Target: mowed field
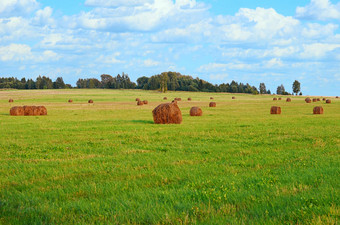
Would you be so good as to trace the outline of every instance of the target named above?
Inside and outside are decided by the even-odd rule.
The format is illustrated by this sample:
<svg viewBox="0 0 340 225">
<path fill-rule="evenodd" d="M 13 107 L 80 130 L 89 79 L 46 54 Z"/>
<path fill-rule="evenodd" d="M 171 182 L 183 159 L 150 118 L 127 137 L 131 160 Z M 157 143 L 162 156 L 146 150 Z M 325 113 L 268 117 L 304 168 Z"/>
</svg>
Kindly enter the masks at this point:
<svg viewBox="0 0 340 225">
<path fill-rule="evenodd" d="M 272 101 L 273 96 L 215 93 L 171 92 L 164 94 L 150 91 L 134 90 L 60 90 L 0 91 L 0 224 L 340 224 L 340 100 L 332 97 L 332 105 L 321 102 L 306 104 L 303 97 L 291 97 L 293 102 L 285 103 L 285 97 L 280 101 Z M 152 110 L 159 104 L 171 101 L 175 97 L 181 97 L 182 101 L 178 103 L 183 115 L 183 122 L 179 125 L 157 125 L 153 123 Z M 11 106 L 44 105 L 48 111 L 48 116 L 9 116 Z M 192 106 L 200 106 L 203 111 L 203 117 L 189 117 L 189 111 Z M 273 105 L 282 107 L 282 115 L 270 115 L 270 109 Z M 323 106 L 324 115 L 313 115 L 313 106 Z M 149 105 L 136 106 L 135 97 L 149 100 Z M 214 97 L 217 107 L 209 108 L 210 97 Z M 94 104 L 87 104 L 88 99 L 94 99 Z M 15 103 L 8 103 L 8 98 L 13 98 Z M 74 103 L 67 103 L 68 99 L 73 99 Z M 169 101 L 162 100 L 165 95 Z"/>
</svg>

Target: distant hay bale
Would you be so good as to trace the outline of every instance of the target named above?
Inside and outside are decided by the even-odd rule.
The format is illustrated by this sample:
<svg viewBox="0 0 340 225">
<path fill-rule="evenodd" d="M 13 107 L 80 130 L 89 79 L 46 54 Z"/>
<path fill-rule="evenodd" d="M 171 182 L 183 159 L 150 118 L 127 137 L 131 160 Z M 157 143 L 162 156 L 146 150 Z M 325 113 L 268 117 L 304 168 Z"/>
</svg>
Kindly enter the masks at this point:
<svg viewBox="0 0 340 225">
<path fill-rule="evenodd" d="M 282 100 L 281 96 L 279 99 L 278 97 L 278 100 Z"/>
<path fill-rule="evenodd" d="M 210 97 L 211 100 L 215 98 L 211 97 Z"/>
<path fill-rule="evenodd" d="M 174 101 L 181 101 L 181 98 L 174 98 Z"/>
<path fill-rule="evenodd" d="M 201 108 L 197 107 L 192 107 L 190 110 L 190 116 L 202 116 L 203 113 Z"/>
<path fill-rule="evenodd" d="M 136 100 L 137 102 L 142 100 L 139 99 L 141 98 L 136 98 L 135 102 Z"/>
<path fill-rule="evenodd" d="M 316 106 L 315 108 L 314 106 L 313 113 L 314 114 L 323 114 L 323 108 L 320 106 Z"/>
<path fill-rule="evenodd" d="M 317 98 L 317 101 L 320 101 L 320 98 Z"/>
<path fill-rule="evenodd" d="M 9 103 L 13 103 L 15 101 L 13 99 L 9 99 Z"/>
<path fill-rule="evenodd" d="M 325 99 L 327 98 L 322 98 L 323 101 L 327 100 Z"/>
<path fill-rule="evenodd" d="M 327 104 L 330 104 L 331 102 L 330 98 L 329 100 L 328 98 L 326 101 Z"/>
<path fill-rule="evenodd" d="M 336 98 L 339 98 L 339 96 L 336 96 Z"/>
<path fill-rule="evenodd" d="M 144 105 L 145 104 L 148 104 L 148 100 L 143 100 Z"/>
<path fill-rule="evenodd" d="M 24 116 L 24 111 L 23 107 L 19 106 L 14 106 L 16 107 L 12 107 L 10 110 L 10 115 L 13 116 Z"/>
<path fill-rule="evenodd" d="M 166 103 L 158 105 L 152 112 L 154 121 L 157 124 L 180 124 L 182 121 L 182 115 L 180 110 L 177 104 L 177 101 L 175 101 L 171 103 Z"/>
<path fill-rule="evenodd" d="M 311 100 L 308 96 L 305 100 L 306 103 L 311 103 Z"/>
<path fill-rule="evenodd" d="M 143 101 L 139 101 L 138 100 L 137 105 L 140 106 L 144 105 L 144 102 Z"/>
<path fill-rule="evenodd" d="M 47 111 L 46 107 L 42 106 L 37 106 L 38 110 L 37 111 L 39 115 L 47 115 Z"/>
<path fill-rule="evenodd" d="M 273 97 L 273 101 L 276 101 L 277 100 L 276 96 L 274 99 Z"/>
<path fill-rule="evenodd" d="M 317 102 L 317 99 L 315 98 L 313 98 L 313 102 Z"/>
<path fill-rule="evenodd" d="M 71 99 L 69 99 L 68 102 L 71 103 L 74 101 Z"/>
<path fill-rule="evenodd" d="M 216 102 L 210 102 L 209 105 L 209 107 L 216 107 Z"/>
<path fill-rule="evenodd" d="M 91 99 L 87 101 L 89 102 L 87 103 L 93 103 L 93 100 Z"/>
<path fill-rule="evenodd" d="M 232 99 L 236 99 L 237 98 L 233 96 Z"/>
<path fill-rule="evenodd" d="M 165 97 L 164 96 L 163 100 L 167 100 L 169 98 Z"/>
<path fill-rule="evenodd" d="M 188 100 L 189 101 L 193 100 L 189 97 Z"/>
<path fill-rule="evenodd" d="M 287 98 L 286 101 L 287 102 L 291 102 L 291 98 Z"/>
<path fill-rule="evenodd" d="M 281 108 L 277 106 L 272 106 L 270 112 L 270 114 L 281 114 Z"/>
</svg>

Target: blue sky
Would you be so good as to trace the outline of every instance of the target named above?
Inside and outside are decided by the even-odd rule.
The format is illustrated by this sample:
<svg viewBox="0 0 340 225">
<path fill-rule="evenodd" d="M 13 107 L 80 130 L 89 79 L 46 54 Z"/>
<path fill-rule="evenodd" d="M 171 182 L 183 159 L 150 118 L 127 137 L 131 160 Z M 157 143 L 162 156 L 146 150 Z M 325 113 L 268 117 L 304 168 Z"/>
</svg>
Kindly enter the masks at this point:
<svg viewBox="0 0 340 225">
<path fill-rule="evenodd" d="M 232 1 L 228 0 L 74 0 L 1 0 L 0 9 L 0 76 L 10 76 L 35 78 L 39 75 L 45 75 L 54 79 L 61 75 L 66 82 L 74 85 L 78 78 L 97 78 L 104 73 L 115 75 L 124 71 L 134 80 L 143 75 L 149 76 L 166 71 L 175 71 L 201 78 L 214 83 L 237 81 L 251 84 L 258 87 L 260 82 L 264 82 L 271 91 L 275 91 L 277 86 L 283 84 L 290 93 L 295 78 L 301 82 L 303 95 L 340 95 L 340 1 L 331 0 L 263 0 L 259 1 L 247 0 Z"/>
</svg>

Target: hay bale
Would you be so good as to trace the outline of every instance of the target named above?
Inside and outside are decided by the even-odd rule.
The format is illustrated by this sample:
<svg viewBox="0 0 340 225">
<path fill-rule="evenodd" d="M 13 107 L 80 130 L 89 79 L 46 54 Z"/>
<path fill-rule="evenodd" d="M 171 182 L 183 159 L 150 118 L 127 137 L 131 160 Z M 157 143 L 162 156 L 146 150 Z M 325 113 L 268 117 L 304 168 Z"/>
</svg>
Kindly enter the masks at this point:
<svg viewBox="0 0 340 225">
<path fill-rule="evenodd" d="M 143 100 L 143 104 L 148 104 L 148 101 L 147 100 Z"/>
<path fill-rule="evenodd" d="M 142 100 L 139 99 L 141 98 L 136 98 L 135 102 L 136 100 L 137 102 Z"/>
<path fill-rule="evenodd" d="M 91 99 L 87 101 L 89 102 L 87 103 L 93 103 L 93 100 Z"/>
<path fill-rule="evenodd" d="M 277 99 L 278 98 L 273 98 L 273 101 L 276 101 Z"/>
<path fill-rule="evenodd" d="M 209 107 L 216 107 L 216 102 L 210 102 L 209 105 Z"/>
<path fill-rule="evenodd" d="M 71 99 L 69 99 L 68 102 L 71 103 L 74 101 Z"/>
<path fill-rule="evenodd" d="M 313 113 L 314 114 L 323 114 L 323 108 L 320 106 L 316 106 L 315 108 L 314 106 Z"/>
<path fill-rule="evenodd" d="M 190 116 L 202 116 L 203 112 L 202 112 L 201 108 L 197 107 L 192 107 L 190 110 Z"/>
<path fill-rule="evenodd" d="M 336 96 L 336 98 L 339 98 L 339 96 Z"/>
<path fill-rule="evenodd" d="M 37 110 L 38 115 L 47 115 L 47 111 L 46 107 L 42 106 L 37 106 L 38 109 Z"/>
<path fill-rule="evenodd" d="M 317 102 L 317 99 L 315 98 L 313 98 L 313 102 Z"/>
<path fill-rule="evenodd" d="M 10 110 L 10 115 L 13 116 L 24 116 L 24 111 L 23 107 L 19 106 L 14 106 L 16 107 L 12 107 Z"/>
<path fill-rule="evenodd" d="M 164 97 L 163 100 L 167 100 L 167 97 Z"/>
<path fill-rule="evenodd" d="M 233 96 L 232 99 L 236 99 L 237 98 Z"/>
<path fill-rule="evenodd" d="M 278 100 L 282 100 L 281 96 L 279 99 L 278 97 Z"/>
<path fill-rule="evenodd" d="M 327 100 L 325 99 L 327 98 L 322 98 L 323 101 Z"/>
<path fill-rule="evenodd" d="M 270 114 L 281 114 L 281 108 L 277 106 L 272 106 L 270 112 Z"/>
<path fill-rule="evenodd" d="M 33 116 L 34 114 L 34 110 L 33 106 L 23 106 L 24 111 L 24 115 L 27 116 Z"/>
<path fill-rule="evenodd" d="M 15 101 L 13 99 L 9 99 L 9 103 L 13 103 Z"/>
<path fill-rule="evenodd" d="M 193 100 L 189 97 L 188 100 L 189 101 Z"/>
<path fill-rule="evenodd" d="M 211 100 L 215 98 L 211 97 L 210 97 Z"/>
<path fill-rule="evenodd" d="M 176 101 L 175 101 L 171 103 L 166 103 L 158 105 L 152 112 L 154 121 L 157 124 L 180 124 L 182 121 L 182 115 L 180 110 L 178 106 Z"/>
<path fill-rule="evenodd" d="M 144 102 L 143 101 L 139 101 L 138 100 L 137 105 L 140 106 L 144 105 Z"/>
<path fill-rule="evenodd" d="M 320 98 L 317 98 L 317 101 L 320 101 Z"/>
<path fill-rule="evenodd" d="M 329 100 L 328 98 L 326 101 L 327 104 L 330 104 L 331 102 L 330 98 Z"/>
<path fill-rule="evenodd" d="M 311 103 L 311 100 L 308 96 L 305 100 L 306 103 Z"/>
<path fill-rule="evenodd" d="M 291 102 L 291 98 L 287 98 L 286 101 L 287 102 Z"/>
</svg>

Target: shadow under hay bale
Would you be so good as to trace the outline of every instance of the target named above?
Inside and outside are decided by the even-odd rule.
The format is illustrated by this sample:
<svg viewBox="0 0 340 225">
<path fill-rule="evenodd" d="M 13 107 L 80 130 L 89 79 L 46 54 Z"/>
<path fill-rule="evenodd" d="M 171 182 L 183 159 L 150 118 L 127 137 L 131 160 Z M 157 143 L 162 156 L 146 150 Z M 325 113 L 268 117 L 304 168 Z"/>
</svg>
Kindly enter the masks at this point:
<svg viewBox="0 0 340 225">
<path fill-rule="evenodd" d="M 13 103 L 15 101 L 13 99 L 9 99 L 9 103 Z"/>
<path fill-rule="evenodd" d="M 329 100 L 328 98 L 326 101 L 327 104 L 330 104 L 331 102 L 330 98 Z"/>
<path fill-rule="evenodd" d="M 148 104 L 148 101 L 147 100 L 143 100 L 143 104 Z"/>
<path fill-rule="evenodd" d="M 291 102 L 291 98 L 287 98 L 286 101 L 287 102 Z"/>
<path fill-rule="evenodd" d="M 210 102 L 209 105 L 209 107 L 216 107 L 216 102 Z"/>
<path fill-rule="evenodd" d="M 140 106 L 144 105 L 144 102 L 143 101 L 139 101 L 138 100 L 137 105 Z"/>
<path fill-rule="evenodd" d="M 93 103 L 93 100 L 91 99 L 87 101 L 89 102 L 87 103 Z"/>
<path fill-rule="evenodd" d="M 24 116 L 24 111 L 23 107 L 17 106 L 13 107 L 10 109 L 10 115 L 13 116 Z"/>
<path fill-rule="evenodd" d="M 190 116 L 202 116 L 203 113 L 201 108 L 197 107 L 192 107 L 190 110 Z"/>
<path fill-rule="evenodd" d="M 175 101 L 171 103 L 166 103 L 158 105 L 152 112 L 154 121 L 157 124 L 180 124 L 182 121 L 182 115 L 180 110 L 178 106 L 176 101 Z"/>
<path fill-rule="evenodd" d="M 314 114 L 323 114 L 323 112 L 324 112 L 322 107 L 320 106 L 316 106 L 315 108 L 314 106 L 313 113 Z"/>
<path fill-rule="evenodd" d="M 277 106 L 272 106 L 270 112 L 270 114 L 281 114 L 281 108 Z"/>
</svg>

